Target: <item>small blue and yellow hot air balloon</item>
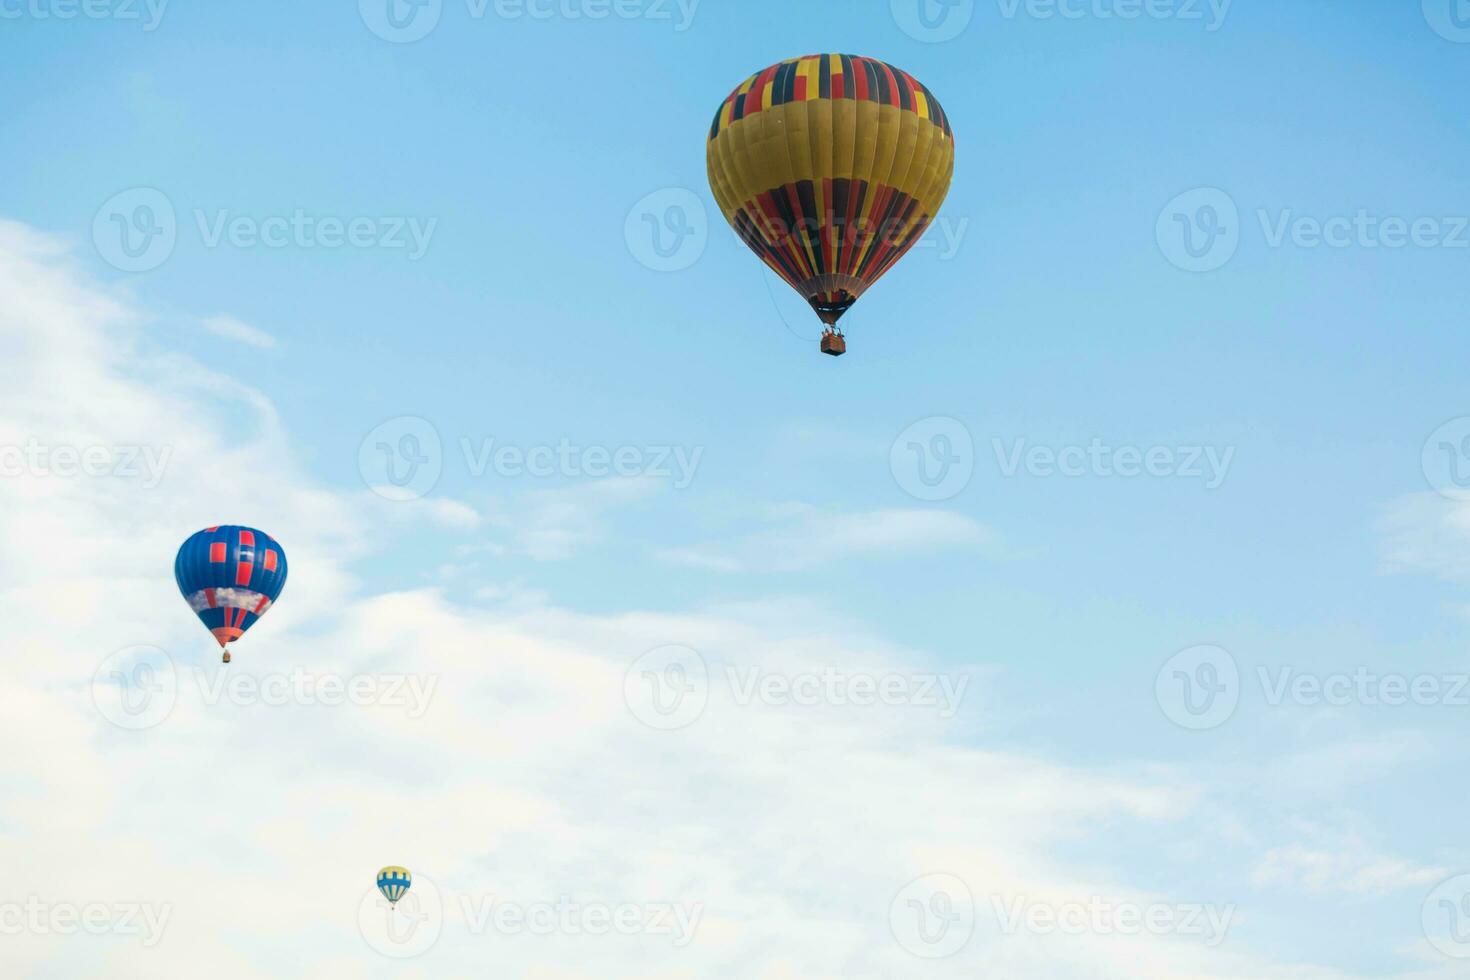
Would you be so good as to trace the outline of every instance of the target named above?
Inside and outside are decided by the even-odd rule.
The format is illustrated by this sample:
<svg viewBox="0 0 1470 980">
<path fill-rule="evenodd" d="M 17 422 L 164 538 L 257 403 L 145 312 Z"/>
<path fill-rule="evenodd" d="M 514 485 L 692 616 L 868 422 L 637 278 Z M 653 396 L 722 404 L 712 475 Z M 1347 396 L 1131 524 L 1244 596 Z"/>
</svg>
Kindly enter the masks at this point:
<svg viewBox="0 0 1470 980">
<path fill-rule="evenodd" d="M 408 869 L 397 866 L 386 866 L 379 871 L 377 877 L 377 887 L 387 900 L 394 906 L 411 887 L 411 874 Z"/>
<path fill-rule="evenodd" d="M 181 593 L 224 651 L 223 661 L 228 664 L 231 658 L 227 645 L 239 639 L 279 597 L 287 578 L 287 564 L 284 549 L 271 536 L 253 528 L 221 524 L 198 532 L 183 543 L 176 557 L 176 580 Z"/>
</svg>

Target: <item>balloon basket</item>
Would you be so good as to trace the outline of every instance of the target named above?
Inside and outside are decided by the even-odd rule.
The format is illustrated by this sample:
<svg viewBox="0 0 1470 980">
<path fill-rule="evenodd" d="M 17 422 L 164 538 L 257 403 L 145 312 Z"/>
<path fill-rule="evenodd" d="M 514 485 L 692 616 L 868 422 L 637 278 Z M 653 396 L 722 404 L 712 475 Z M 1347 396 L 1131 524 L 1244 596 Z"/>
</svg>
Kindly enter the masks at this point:
<svg viewBox="0 0 1470 980">
<path fill-rule="evenodd" d="M 231 654 L 227 649 L 223 654 L 222 658 L 222 662 L 227 664 L 231 662 Z"/>
<path fill-rule="evenodd" d="M 846 352 L 846 343 L 843 335 L 832 330 L 828 330 L 823 333 L 820 344 L 820 352 L 833 356 L 840 356 Z"/>
</svg>

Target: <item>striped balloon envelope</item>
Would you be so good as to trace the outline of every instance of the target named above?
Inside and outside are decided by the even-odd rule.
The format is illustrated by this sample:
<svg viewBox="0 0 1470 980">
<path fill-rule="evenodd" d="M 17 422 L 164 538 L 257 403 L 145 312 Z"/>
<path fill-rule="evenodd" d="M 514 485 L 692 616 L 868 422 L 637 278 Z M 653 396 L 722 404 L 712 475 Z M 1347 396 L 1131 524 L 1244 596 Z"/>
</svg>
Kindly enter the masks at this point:
<svg viewBox="0 0 1470 980">
<path fill-rule="evenodd" d="M 397 866 L 389 866 L 381 869 L 377 876 L 377 885 L 379 890 L 391 904 L 395 904 L 411 888 L 411 873 L 405 868 Z"/>
<path fill-rule="evenodd" d="M 177 554 L 175 568 L 176 580 L 182 595 L 225 651 L 223 660 L 229 662 L 228 644 L 238 640 L 267 611 L 280 595 L 287 577 L 286 553 L 271 536 L 253 528 L 230 525 L 219 525 L 201 530 L 186 540 Z"/>
<path fill-rule="evenodd" d="M 707 163 L 712 191 L 725 216 L 748 247 L 807 300 L 833 336 L 841 334 L 836 324 L 851 306 L 918 242 L 937 214 L 951 184 L 956 148 L 949 119 L 933 94 L 912 76 L 884 62 L 859 56 L 823 54 L 787 60 L 754 74 L 731 93 L 716 114 L 707 143 Z"/>
</svg>

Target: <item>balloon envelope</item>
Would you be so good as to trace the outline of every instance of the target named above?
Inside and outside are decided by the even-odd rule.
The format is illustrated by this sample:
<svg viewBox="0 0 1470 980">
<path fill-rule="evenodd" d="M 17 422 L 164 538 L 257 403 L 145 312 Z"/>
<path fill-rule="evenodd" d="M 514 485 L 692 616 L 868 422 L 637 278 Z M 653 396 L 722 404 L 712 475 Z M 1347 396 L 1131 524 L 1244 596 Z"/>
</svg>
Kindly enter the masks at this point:
<svg viewBox="0 0 1470 980">
<path fill-rule="evenodd" d="M 379 890 L 391 904 L 395 904 L 411 888 L 411 873 L 405 868 L 397 866 L 390 866 L 382 868 L 378 873 L 377 882 Z"/>
<path fill-rule="evenodd" d="M 184 542 L 176 556 L 175 575 L 181 593 L 221 647 L 240 638 L 270 607 L 280 595 L 287 577 L 286 553 L 273 538 L 257 529 L 231 525 L 220 525 L 199 531 Z"/>
<path fill-rule="evenodd" d="M 953 175 L 955 144 L 949 121 L 935 96 L 912 76 L 883 62 L 858 56 L 823 54 L 787 60 L 755 74 L 734 90 L 718 111 L 708 137 L 707 161 L 712 192 L 729 222 L 753 252 L 806 298 L 823 322 L 832 325 L 922 237 L 945 198 Z"/>
</svg>

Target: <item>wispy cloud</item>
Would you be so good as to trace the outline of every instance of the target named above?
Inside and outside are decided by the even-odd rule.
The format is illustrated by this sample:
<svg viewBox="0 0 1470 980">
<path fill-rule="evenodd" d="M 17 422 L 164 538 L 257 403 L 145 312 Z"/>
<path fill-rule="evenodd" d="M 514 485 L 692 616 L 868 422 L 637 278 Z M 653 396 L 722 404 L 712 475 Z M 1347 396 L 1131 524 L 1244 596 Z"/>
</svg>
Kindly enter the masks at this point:
<svg viewBox="0 0 1470 980">
<path fill-rule="evenodd" d="M 1273 849 L 1262 859 L 1250 876 L 1256 886 L 1288 886 L 1319 894 L 1334 892 L 1364 896 L 1374 896 L 1411 888 L 1427 888 L 1443 880 L 1451 873 L 1449 869 L 1422 865 L 1408 860 L 1376 854 L 1358 842 L 1350 842 L 1346 850 L 1326 849 L 1316 845 L 1296 844 Z"/>
<path fill-rule="evenodd" d="M 576 485 L 536 491 L 505 504 L 494 522 L 504 528 L 510 540 L 510 549 L 538 561 L 548 562 L 566 560 L 582 548 L 604 538 L 607 533 L 606 518 L 611 511 L 641 503 L 661 492 L 667 486 L 657 479 L 640 477 L 602 479 Z"/>
<path fill-rule="evenodd" d="M 1378 530 L 1382 536 L 1384 565 L 1387 571 L 1429 573 L 1448 580 L 1470 582 L 1470 503 L 1451 499 L 1433 492 L 1421 492 L 1400 497 L 1389 506 L 1378 523 Z"/>
<path fill-rule="evenodd" d="M 260 329 L 229 315 L 217 314 L 199 319 L 200 325 L 208 332 L 222 338 L 239 342 L 250 346 L 267 349 L 277 347 L 276 338 Z"/>
<path fill-rule="evenodd" d="M 801 503 L 785 506 L 773 518 L 774 526 L 732 540 L 661 550 L 659 556 L 670 563 L 718 572 L 797 571 L 852 557 L 897 557 L 945 550 L 984 548 L 995 543 L 994 532 L 966 516 L 947 511 L 912 509 L 887 509 L 853 513 L 837 513 Z"/>
<path fill-rule="evenodd" d="M 390 525 L 401 525 L 425 522 L 452 529 L 471 530 L 481 527 L 485 522 L 485 517 L 469 504 L 452 498 L 437 496 L 393 500 L 389 493 L 395 488 L 377 488 L 382 491 L 359 495 L 366 509 L 373 512 L 377 520 Z"/>
</svg>

